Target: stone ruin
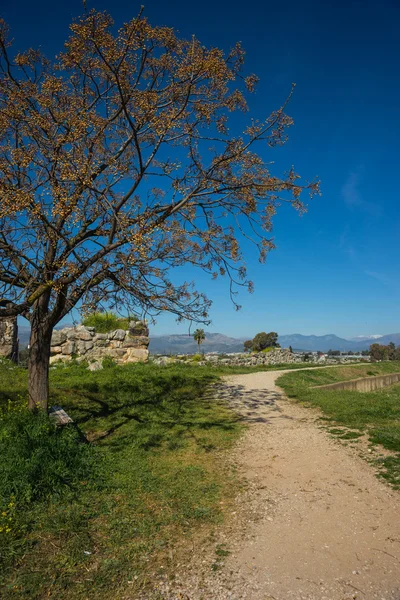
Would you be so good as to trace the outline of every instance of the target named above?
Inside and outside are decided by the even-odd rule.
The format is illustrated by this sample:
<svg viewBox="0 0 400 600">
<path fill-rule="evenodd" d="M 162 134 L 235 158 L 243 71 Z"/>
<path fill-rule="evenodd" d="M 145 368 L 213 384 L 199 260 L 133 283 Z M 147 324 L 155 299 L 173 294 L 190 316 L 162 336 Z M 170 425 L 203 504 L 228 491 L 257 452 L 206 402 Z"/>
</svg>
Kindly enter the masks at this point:
<svg viewBox="0 0 400 600">
<path fill-rule="evenodd" d="M 50 364 L 60 361 L 69 361 L 74 358 L 79 361 L 84 360 L 90 363 L 101 363 L 104 358 L 109 357 L 120 364 L 139 362 L 147 362 L 149 355 L 149 329 L 146 321 L 131 321 L 128 330 L 119 329 L 106 333 L 97 333 L 95 327 L 78 326 L 54 331 L 52 336 Z"/>
<path fill-rule="evenodd" d="M 15 316 L 10 318 L 0 318 L 0 357 L 4 357 L 18 363 L 18 332 L 17 319 Z"/>
</svg>

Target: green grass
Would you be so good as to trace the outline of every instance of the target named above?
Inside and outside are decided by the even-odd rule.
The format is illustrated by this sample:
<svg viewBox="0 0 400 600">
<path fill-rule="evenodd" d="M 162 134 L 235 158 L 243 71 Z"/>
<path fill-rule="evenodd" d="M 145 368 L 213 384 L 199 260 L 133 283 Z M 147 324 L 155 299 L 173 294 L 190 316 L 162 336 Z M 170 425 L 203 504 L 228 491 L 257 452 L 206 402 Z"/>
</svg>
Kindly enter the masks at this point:
<svg viewBox="0 0 400 600">
<path fill-rule="evenodd" d="M 88 327 L 95 327 L 97 333 L 107 333 L 114 330 L 119 329 L 129 330 L 129 323 L 133 320 L 137 320 L 137 317 L 119 317 L 115 314 L 110 312 L 105 312 L 103 313 L 97 312 L 89 315 L 82 321 L 82 324 Z"/>
<path fill-rule="evenodd" d="M 278 379 L 278 384 L 284 389 L 288 396 L 310 405 L 319 407 L 330 421 L 342 427 L 328 430 L 331 434 L 346 440 L 357 439 L 361 433 L 366 433 L 369 437 L 371 444 L 379 444 L 395 454 L 390 457 L 381 459 L 379 464 L 382 468 L 381 476 L 385 478 L 395 487 L 400 489 L 400 385 L 395 385 L 372 392 L 361 392 L 312 389 L 312 387 L 362 377 L 378 375 L 394 372 L 400 372 L 400 362 L 395 361 L 364 365 L 348 366 L 295 373 L 288 373 Z"/>
<path fill-rule="evenodd" d="M 20 429 L 16 453 L 23 442 L 25 470 L 8 460 L 7 474 L 14 468 L 15 479 L 21 485 L 0 487 L 6 519 L 11 518 L 12 529 L 0 541 L 0 598 L 33 600 L 50 596 L 62 599 L 100 599 L 126 597 L 127 589 L 133 598 L 141 592 L 151 597 L 148 587 L 163 565 L 167 571 L 185 550 L 192 536 L 212 528 L 223 519 L 224 507 L 228 507 L 237 490 L 238 482 L 220 452 L 230 447 L 242 430 L 235 416 L 223 405 L 213 401 L 210 385 L 217 380 L 217 373 L 212 369 L 174 365 L 164 368 L 148 365 L 111 366 L 100 371 L 90 372 L 79 364 L 51 369 L 51 404 L 62 405 L 93 443 L 79 446 L 71 433 L 37 432 L 32 436 L 24 418 L 16 417 Z M 27 397 L 27 372 L 3 362 L 0 366 L 0 406 L 6 407 L 11 400 L 12 412 L 0 418 L 0 443 L 11 439 L 13 413 L 28 417 L 22 407 Z M 67 445 L 73 442 L 77 457 L 62 461 L 62 451 L 52 457 L 51 446 L 54 442 L 70 456 Z M 28 496 L 35 480 L 37 490 L 45 492 Z M 43 465 L 40 457 L 45 455 L 49 465 Z M 35 448 L 30 454 L 25 448 Z"/>
</svg>

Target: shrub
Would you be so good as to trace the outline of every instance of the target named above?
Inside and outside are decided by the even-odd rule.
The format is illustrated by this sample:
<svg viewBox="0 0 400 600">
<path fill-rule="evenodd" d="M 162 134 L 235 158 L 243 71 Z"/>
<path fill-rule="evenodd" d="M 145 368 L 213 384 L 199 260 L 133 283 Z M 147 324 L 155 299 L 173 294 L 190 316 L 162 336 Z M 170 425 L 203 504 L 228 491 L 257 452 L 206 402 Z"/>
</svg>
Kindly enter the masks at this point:
<svg viewBox="0 0 400 600">
<path fill-rule="evenodd" d="M 88 327 L 95 327 L 97 333 L 106 333 L 113 331 L 117 329 L 121 329 L 128 330 L 130 321 L 136 321 L 139 319 L 136 317 L 131 317 L 129 316 L 125 318 L 119 317 L 115 314 L 111 312 L 96 312 L 87 316 L 82 322 L 82 324 Z"/>
</svg>

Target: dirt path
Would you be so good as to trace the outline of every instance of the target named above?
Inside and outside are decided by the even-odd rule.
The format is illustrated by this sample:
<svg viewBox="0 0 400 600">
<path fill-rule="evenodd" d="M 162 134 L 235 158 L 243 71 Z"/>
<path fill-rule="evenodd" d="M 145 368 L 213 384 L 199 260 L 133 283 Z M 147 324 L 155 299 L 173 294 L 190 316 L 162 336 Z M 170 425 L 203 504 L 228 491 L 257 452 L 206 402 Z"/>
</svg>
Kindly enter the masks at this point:
<svg viewBox="0 0 400 600">
<path fill-rule="evenodd" d="M 235 452 L 235 460 L 250 485 L 233 514 L 230 529 L 219 541 L 231 554 L 217 563 L 216 572 L 211 575 L 208 557 L 196 557 L 192 571 L 187 571 L 181 590 L 182 598 L 212 600 L 347 600 L 353 598 L 368 600 L 400 600 L 400 513 L 399 494 L 377 479 L 372 468 L 351 449 L 332 439 L 316 422 L 318 413 L 287 400 L 274 382 L 285 371 L 279 371 L 227 377 L 219 392 L 251 425 Z M 199 577 L 199 567 L 204 573 Z"/>
</svg>

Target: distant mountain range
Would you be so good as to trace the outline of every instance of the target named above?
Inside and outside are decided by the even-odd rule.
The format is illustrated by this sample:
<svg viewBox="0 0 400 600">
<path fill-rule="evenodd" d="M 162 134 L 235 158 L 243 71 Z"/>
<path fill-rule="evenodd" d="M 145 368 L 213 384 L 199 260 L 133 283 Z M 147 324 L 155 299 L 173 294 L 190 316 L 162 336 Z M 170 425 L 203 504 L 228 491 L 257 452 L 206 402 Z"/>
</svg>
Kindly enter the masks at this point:
<svg viewBox="0 0 400 600">
<path fill-rule="evenodd" d="M 156 354 L 184 354 L 197 352 L 198 348 L 197 344 L 194 340 L 192 335 L 186 334 L 181 335 L 164 335 L 160 336 L 154 335 L 150 335 L 150 352 Z M 226 353 L 243 351 L 243 343 L 246 338 L 235 338 L 227 336 L 223 334 L 217 333 L 206 332 L 204 341 L 201 346 L 203 352 L 219 352 Z"/>
<path fill-rule="evenodd" d="M 328 352 L 328 350 L 353 351 L 360 351 L 368 348 L 372 343 L 387 344 L 392 342 L 400 346 L 400 333 L 395 333 L 379 336 L 374 334 L 370 337 L 362 336 L 348 340 L 331 334 L 321 336 L 294 334 L 279 336 L 278 341 L 282 347 L 291 347 L 295 350 Z M 150 335 L 150 352 L 154 354 L 186 354 L 195 353 L 199 347 L 190 334 L 180 334 L 178 335 Z M 243 351 L 243 343 L 246 338 L 240 338 L 230 337 L 220 333 L 205 332 L 206 337 L 201 347 L 203 352 L 215 352 L 226 353 Z M 21 346 L 26 346 L 29 340 L 29 327 L 19 325 L 19 338 Z"/>
<path fill-rule="evenodd" d="M 317 336 L 313 335 L 307 336 L 299 334 L 295 334 L 279 336 L 279 343 L 284 347 L 292 346 L 293 349 L 309 351 L 321 351 L 325 352 L 329 350 L 333 350 L 348 351 L 348 350 L 357 351 L 368 349 L 372 343 L 387 344 L 393 341 L 396 345 L 400 345 L 400 333 L 380 336 L 374 336 L 369 338 L 362 336 L 358 339 L 348 340 L 337 336 L 333 334 L 329 334 L 321 336 Z"/>
<path fill-rule="evenodd" d="M 351 351 L 360 351 L 368 348 L 373 343 L 387 344 L 393 341 L 396 345 L 400 345 L 400 333 L 384 335 L 379 337 L 364 338 L 356 340 L 348 340 L 339 337 L 333 334 L 329 334 L 321 336 L 295 334 L 279 336 L 278 341 L 282 347 L 287 347 L 292 346 L 293 350 L 314 351 L 321 351 L 325 352 L 329 350 Z M 183 335 L 172 335 L 150 336 L 150 352 L 158 354 L 181 354 L 197 352 L 197 345 L 190 335 L 185 334 Z M 202 345 L 202 350 L 206 352 L 239 352 L 243 351 L 243 341 L 247 338 L 235 338 L 223 335 L 224 334 L 206 332 L 206 338 Z"/>
</svg>

